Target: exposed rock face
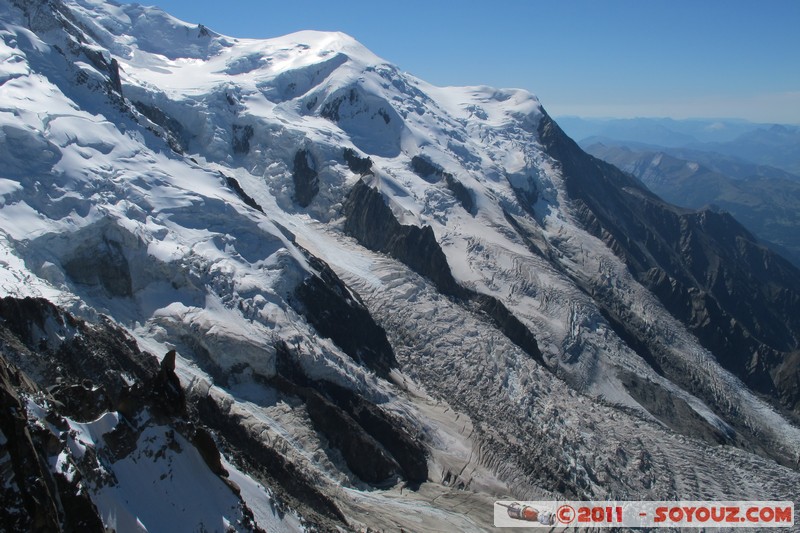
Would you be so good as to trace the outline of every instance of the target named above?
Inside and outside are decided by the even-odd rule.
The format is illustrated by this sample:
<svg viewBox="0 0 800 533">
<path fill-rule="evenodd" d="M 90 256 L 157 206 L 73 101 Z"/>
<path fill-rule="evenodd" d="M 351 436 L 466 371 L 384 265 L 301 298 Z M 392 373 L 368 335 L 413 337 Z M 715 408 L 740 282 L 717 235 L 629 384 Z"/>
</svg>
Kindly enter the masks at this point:
<svg viewBox="0 0 800 533">
<path fill-rule="evenodd" d="M 42 299 L 16 299 L 8 297 L 0 299 L 0 430 L 0 471 L 4 481 L 0 490 L 4 504 L 0 514 L 0 527 L 23 531 L 106 531 L 90 493 L 115 482 L 112 464 L 124 459 L 137 450 L 140 435 L 154 424 L 163 424 L 175 453 L 182 451 L 175 437 L 180 434 L 194 444 L 211 471 L 222 478 L 227 476 L 212 435 L 189 418 L 185 394 L 175 371 L 175 351 L 168 353 L 159 366 L 154 356 L 142 352 L 124 332 L 107 322 L 96 325 L 87 324 Z M 74 438 L 70 423 L 95 421 L 114 410 L 120 420 L 112 430 L 102 435 L 105 445 L 100 449 L 68 443 Z M 34 379 L 19 369 L 22 364 Z M 96 379 L 94 384 L 83 377 L 88 375 Z M 46 416 L 47 427 L 37 420 Z M 32 415 L 31 408 L 43 414 Z"/>
<path fill-rule="evenodd" d="M 108 79 L 106 83 L 108 92 L 111 94 L 116 93 L 118 97 L 122 97 L 122 87 L 119 72 L 119 65 L 116 59 L 107 60 L 102 53 L 92 48 L 83 45 L 80 41 L 80 37 L 76 36 L 76 40 L 69 43 L 72 52 L 76 55 L 82 55 L 88 59 L 94 67 L 107 75 Z"/>
<path fill-rule="evenodd" d="M 319 186 L 318 173 L 314 167 L 313 160 L 310 153 L 306 149 L 301 149 L 296 154 L 294 160 L 293 178 L 295 189 L 295 201 L 302 207 L 307 207 L 312 201 L 319 191 Z"/>
<path fill-rule="evenodd" d="M 180 121 L 169 115 L 157 106 L 138 101 L 132 101 L 133 104 L 136 109 L 155 124 L 164 130 L 165 139 L 173 150 L 178 153 L 182 153 L 187 147 L 190 139 L 188 133 Z"/>
<path fill-rule="evenodd" d="M 263 213 L 265 212 L 262 207 L 250 196 L 244 191 L 236 179 L 232 177 L 226 176 L 221 173 L 220 174 L 225 180 L 228 186 L 235 191 L 245 204 Z"/>
<path fill-rule="evenodd" d="M 774 250 L 800 268 L 800 202 L 800 181 L 793 175 L 773 167 L 745 163 L 740 159 L 730 159 L 720 154 L 678 149 L 659 151 L 632 148 L 627 146 L 599 142 L 583 148 L 589 153 L 631 173 L 646 184 L 648 188 L 665 200 L 676 205 L 697 209 L 708 206 L 731 213 L 736 219 Z"/>
<path fill-rule="evenodd" d="M 383 377 L 387 377 L 391 368 L 398 365 L 384 330 L 375 322 L 356 294 L 350 291 L 324 262 L 308 254 L 309 263 L 319 271 L 319 275 L 312 275 L 296 288 L 295 295 L 298 301 L 297 310 L 303 314 L 321 335 L 332 339 L 345 353 Z"/>
<path fill-rule="evenodd" d="M 122 96 L 122 87 L 121 80 L 119 72 L 119 65 L 118 61 L 114 58 L 112 58 L 109 64 L 109 77 L 112 88 L 118 93 Z"/>
<path fill-rule="evenodd" d="M 471 299 L 476 308 L 482 313 L 488 316 L 496 326 L 501 331 L 515 344 L 521 348 L 529 355 L 541 363 L 544 363 L 538 344 L 534 336 L 507 308 L 504 304 L 497 299 L 488 295 L 473 293 Z"/>
<path fill-rule="evenodd" d="M 364 176 L 372 173 L 372 169 L 373 163 L 370 157 L 360 158 L 355 151 L 349 148 L 344 148 L 343 155 L 344 159 L 351 171 L 362 176 Z"/>
<path fill-rule="evenodd" d="M 355 105 L 358 101 L 358 93 L 353 89 L 351 89 L 346 96 L 340 96 L 325 103 L 320 112 L 320 116 L 337 123 L 341 119 L 340 108 L 345 101 L 349 101 L 350 105 Z"/>
<path fill-rule="evenodd" d="M 10 529 L 40 531 L 57 531 L 60 525 L 59 504 L 54 480 L 43 458 L 41 458 L 27 424 L 26 408 L 16 391 L 17 387 L 28 385 L 17 369 L 10 365 L 4 357 L 0 357 L 0 430 L 3 435 L 0 458 L 4 482 L 0 491 L 3 503 L 0 509 L 0 522 Z"/>
<path fill-rule="evenodd" d="M 345 232 L 357 238 L 361 244 L 372 250 L 386 253 L 408 265 L 415 271 L 431 280 L 442 293 L 453 296 L 462 296 L 465 292 L 454 280 L 445 256 L 441 250 L 430 227 L 405 226 L 400 224 L 394 216 L 379 192 L 371 188 L 364 181 L 359 180 L 350 192 L 343 206 L 345 217 Z"/>
<path fill-rule="evenodd" d="M 81 383 L 63 386 L 57 385 L 49 390 L 54 399 L 63 405 L 62 413 L 79 422 L 86 422 L 97 419 L 104 413 L 114 408 L 103 386 L 97 386 L 87 379 Z"/>
<path fill-rule="evenodd" d="M 247 154 L 250 150 L 250 141 L 254 134 L 254 128 L 250 125 L 238 125 L 234 124 L 232 128 L 232 149 L 235 154 Z"/>
<path fill-rule="evenodd" d="M 19 299 L 7 297 L 0 299 L 0 317 L 3 321 L 3 327 L 7 329 L 30 349 L 37 352 L 38 356 L 14 361 L 30 375 L 40 376 L 45 387 L 57 384 L 83 384 L 87 376 L 92 376 L 94 384 L 102 387 L 114 406 L 119 402 L 121 391 L 128 387 L 122 373 L 138 381 L 146 382 L 158 372 L 158 363 L 152 355 L 142 352 L 129 336 L 108 321 L 95 326 L 79 320 L 58 308 L 47 300 L 34 298 Z"/>
<path fill-rule="evenodd" d="M 356 238 L 363 245 L 370 249 L 388 254 L 402 262 L 421 275 L 431 280 L 440 292 L 460 300 L 486 315 L 506 336 L 535 359 L 543 362 L 540 350 L 533 334 L 517 319 L 508 310 L 503 303 L 491 296 L 477 293 L 459 285 L 453 277 L 446 258 L 437 241 L 431 227 L 406 226 L 399 223 L 379 192 L 360 179 L 350 192 L 343 206 L 345 217 L 345 231 Z"/>
<path fill-rule="evenodd" d="M 11 320 L 0 321 L 0 434 L 0 473 L 2 480 L 0 487 L 0 499 L 3 503 L 0 513 L 0 526 L 11 531 L 105 531 L 102 521 L 78 474 L 69 477 L 49 467 L 64 445 L 56 436 L 45 428 L 30 421 L 26 396 L 38 395 L 47 398 L 52 405 L 59 405 L 58 401 L 50 396 L 12 361 L 36 361 L 30 367 L 37 368 L 41 355 L 30 351 L 18 334 L 5 326 L 27 324 L 36 328 L 50 318 L 36 312 L 36 301 L 15 307 L 21 311 L 18 322 Z M 70 406 L 63 406 L 64 410 L 77 410 L 84 398 L 73 396 L 65 398 L 71 401 Z M 48 420 L 55 427 L 65 427 L 63 420 L 54 410 Z M 3 313 L 15 308 L 12 299 L 5 298 L 0 302 Z M 94 412 L 99 407 L 90 401 L 84 416 Z M 37 341 L 46 343 L 47 337 L 40 337 Z M 52 310 L 50 305 L 38 309 Z M 90 392 L 89 400 L 95 399 Z"/>
<path fill-rule="evenodd" d="M 452 193 L 466 211 L 473 215 L 475 214 L 475 202 L 472 194 L 468 188 L 466 187 L 450 173 L 443 170 L 440 166 L 433 163 L 424 157 L 418 155 L 413 157 L 411 161 L 412 169 L 415 173 L 424 179 L 434 182 L 444 179 L 447 187 Z"/>
<path fill-rule="evenodd" d="M 400 467 L 402 471 L 402 476 L 412 484 L 425 482 L 428 478 L 428 470 L 425 447 L 418 435 L 414 435 L 405 422 L 391 415 L 365 399 L 349 390 L 329 382 L 318 382 L 314 385 L 321 389 L 326 397 L 351 416 L 362 428 L 388 451 Z"/>
<path fill-rule="evenodd" d="M 511 182 L 509 182 L 514 192 L 520 207 L 531 216 L 535 218 L 536 214 L 533 207 L 537 201 L 539 196 L 538 192 L 535 187 L 529 181 L 528 188 L 523 188 L 515 185 Z"/>
<path fill-rule="evenodd" d="M 197 400 L 196 407 L 199 419 L 215 432 L 228 449 L 228 454 L 254 476 L 263 479 L 281 492 L 277 495 L 297 508 L 302 508 L 306 511 L 304 515 L 318 524 L 326 524 L 330 531 L 342 523 L 346 523 L 346 519 L 333 501 L 319 490 L 314 482 L 294 464 L 287 460 L 267 442 L 253 434 L 230 413 L 230 406 L 220 405 L 211 398 L 207 396 Z"/>
<path fill-rule="evenodd" d="M 329 445 L 340 452 L 350 470 L 362 481 L 375 485 L 382 485 L 399 476 L 413 485 L 426 481 L 428 476 L 427 455 L 420 435 L 415 434 L 404 421 L 390 415 L 378 406 L 353 392 L 324 380 L 310 380 L 296 363 L 290 350 L 285 346 L 278 346 L 278 375 L 270 382 L 284 393 L 302 399 L 316 430 L 326 438 Z"/>
<path fill-rule="evenodd" d="M 421 177 L 432 182 L 438 181 L 444 176 L 444 172 L 441 167 L 431 162 L 424 157 L 417 155 L 412 158 L 411 162 L 412 170 Z"/>
<path fill-rule="evenodd" d="M 162 412 L 170 416 L 184 416 L 186 413 L 186 396 L 181 386 L 180 381 L 175 372 L 175 367 L 176 351 L 170 350 L 161 361 L 159 373 L 155 376 L 151 389 L 151 393 L 154 400 Z"/>
<path fill-rule="evenodd" d="M 217 475 L 226 478 L 229 474 L 222 464 L 220 452 L 214 439 L 210 431 L 203 427 L 197 427 L 193 435 L 191 443 L 195 446 L 202 457 L 211 470 Z"/>
<path fill-rule="evenodd" d="M 470 190 L 459 181 L 454 178 L 450 173 L 444 173 L 445 181 L 448 188 L 466 211 L 474 216 L 476 208 L 473 196 Z"/>
<path fill-rule="evenodd" d="M 585 227 L 608 244 L 626 263 L 636 278 L 652 291 L 675 317 L 682 321 L 717 358 L 719 362 L 755 390 L 777 399 L 776 403 L 797 413 L 799 407 L 800 373 L 788 371 L 785 365 L 793 360 L 787 355 L 800 347 L 800 272 L 787 261 L 756 242 L 755 238 L 726 213 L 685 211 L 665 203 L 651 193 L 638 180 L 585 153 L 546 115 L 539 125 L 542 142 L 549 154 L 561 163 L 568 190 Z M 777 368 L 783 368 L 781 381 L 774 378 Z"/>
<path fill-rule="evenodd" d="M 376 106 L 369 95 L 363 93 L 355 88 L 351 88 L 344 94 L 336 97 L 325 103 L 320 112 L 321 116 L 335 122 L 340 122 L 354 116 L 370 113 L 372 118 L 379 117 L 387 126 L 392 120 L 392 113 L 380 105 Z M 392 106 L 388 106 L 390 110 Z"/>
<path fill-rule="evenodd" d="M 384 451 L 378 442 L 367 433 L 349 416 L 342 410 L 319 394 L 312 390 L 306 390 L 305 395 L 306 409 L 316 429 L 327 438 L 329 445 L 339 450 L 342 454 L 350 470 L 363 481 L 372 484 L 379 484 L 391 481 L 391 477 L 398 471 L 398 466 L 391 456 Z"/>
</svg>

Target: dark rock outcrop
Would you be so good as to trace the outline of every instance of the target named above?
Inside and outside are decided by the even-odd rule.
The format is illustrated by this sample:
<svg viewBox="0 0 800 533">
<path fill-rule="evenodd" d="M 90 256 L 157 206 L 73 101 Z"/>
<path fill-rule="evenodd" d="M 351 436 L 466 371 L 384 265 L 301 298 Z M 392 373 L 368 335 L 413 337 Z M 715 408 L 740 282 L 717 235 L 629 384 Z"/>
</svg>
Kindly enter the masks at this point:
<svg viewBox="0 0 800 533">
<path fill-rule="evenodd" d="M 541 363 L 545 364 L 537 342 L 534 336 L 520 320 L 515 317 L 501 301 L 491 296 L 477 293 L 473 293 L 471 298 L 472 304 L 476 307 L 478 311 L 488 316 L 498 329 L 515 344 L 521 348 L 529 355 Z"/>
<path fill-rule="evenodd" d="M 445 172 L 445 182 L 448 188 L 464 209 L 466 211 L 474 216 L 476 210 L 475 201 L 471 191 L 459 181 L 454 178 L 451 174 Z"/>
<path fill-rule="evenodd" d="M 240 125 L 234 124 L 232 127 L 232 149 L 235 154 L 247 154 L 250 150 L 250 141 L 254 135 L 254 128 L 250 125 Z"/>
<path fill-rule="evenodd" d="M 217 403 L 210 397 L 206 396 L 196 402 L 197 415 L 202 423 L 216 432 L 231 458 L 247 471 L 268 483 L 274 490 L 278 490 L 278 496 L 294 506 L 305 510 L 304 515 L 318 522 L 331 524 L 330 530 L 348 521 L 331 499 L 320 491 L 313 480 L 285 458 L 262 439 L 252 433 L 223 407 Z"/>
<path fill-rule="evenodd" d="M 344 231 L 353 236 L 363 245 L 371 250 L 386 253 L 407 265 L 413 270 L 431 280 L 441 292 L 447 295 L 459 297 L 465 295 L 464 291 L 453 278 L 445 256 L 438 244 L 430 226 L 422 227 L 401 225 L 386 204 L 382 195 L 360 179 L 350 192 L 343 206 L 345 217 Z"/>
<path fill-rule="evenodd" d="M 355 151 L 349 148 L 345 148 L 343 152 L 343 157 L 349 168 L 352 172 L 362 176 L 372 174 L 372 167 L 373 163 L 370 157 L 360 158 Z"/>
<path fill-rule="evenodd" d="M 0 448 L 0 470 L 5 481 L 0 488 L 0 528 L 15 531 L 49 532 L 54 531 L 105 531 L 97 509 L 86 493 L 78 487 L 75 477 L 70 482 L 62 475 L 51 471 L 47 459 L 59 449 L 60 444 L 46 429 L 31 427 L 28 423 L 27 408 L 18 391 L 30 393 L 41 392 L 33 381 L 0 354 L 0 429 L 4 438 Z M 4 351 L 8 350 L 4 343 Z"/>
<path fill-rule="evenodd" d="M 106 533 L 107 529 L 100 518 L 98 510 L 86 491 L 76 486 L 76 480 L 68 480 L 64 475 L 56 473 L 54 476 L 62 507 L 64 511 L 64 519 L 62 531 L 79 533 L 96 531 Z"/>
<path fill-rule="evenodd" d="M 243 202 L 250 207 L 264 213 L 263 208 L 250 196 L 243 190 L 239 183 L 236 179 L 232 177 L 226 176 L 220 172 L 220 175 L 225 179 L 226 183 L 230 188 L 234 190 Z"/>
<path fill-rule="evenodd" d="M 532 217 L 536 218 L 536 214 L 533 207 L 538 200 L 539 194 L 537 189 L 531 184 L 528 189 L 526 189 L 516 186 L 509 180 L 509 184 L 513 191 L 520 207 Z"/>
<path fill-rule="evenodd" d="M 80 421 L 91 421 L 108 411 L 117 410 L 123 415 L 134 416 L 142 407 L 156 407 L 158 395 L 165 395 L 163 382 L 175 387 L 177 376 L 167 374 L 168 368 L 160 367 L 155 357 L 139 349 L 135 341 L 120 328 L 104 318 L 98 324 L 90 324 L 71 315 L 43 298 L 0 298 L 0 335 L 9 360 L 34 377 L 38 386 L 49 391 L 51 399 L 58 409 L 59 414 Z"/>
<path fill-rule="evenodd" d="M 70 34 L 73 40 L 68 41 L 68 46 L 73 53 L 77 56 L 83 55 L 98 71 L 107 77 L 106 85 L 106 89 L 109 95 L 113 95 L 121 101 L 122 97 L 122 86 L 119 71 L 119 64 L 117 60 L 113 58 L 109 61 L 102 52 L 85 45 L 82 41 L 83 36 L 75 30 Z M 66 30 L 70 25 L 69 22 L 61 21 Z M 62 10 L 59 15 L 63 16 L 66 10 Z M 53 11 L 58 13 L 58 9 Z"/>
<path fill-rule="evenodd" d="M 351 292 L 325 262 L 307 253 L 307 257 L 311 265 L 320 274 L 308 276 L 295 290 L 296 301 L 291 302 L 297 311 L 304 315 L 321 335 L 331 339 L 347 354 L 384 378 L 388 376 L 390 369 L 398 365 L 393 350 L 382 327 L 377 324 L 356 294 Z"/>
<path fill-rule="evenodd" d="M 219 449 L 212 435 L 207 429 L 201 427 L 196 429 L 192 437 L 191 441 L 211 471 L 221 477 L 227 477 L 229 474 L 222 464 L 220 453 Z"/>
<path fill-rule="evenodd" d="M 110 62 L 108 70 L 109 74 L 109 79 L 113 90 L 122 95 L 122 87 L 121 80 L 119 72 L 119 65 L 118 61 L 113 57 Z"/>
<path fill-rule="evenodd" d="M 79 422 L 87 422 L 97 419 L 104 413 L 114 408 L 108 395 L 103 387 L 95 385 L 90 380 L 86 379 L 79 384 L 74 384 L 63 386 L 57 385 L 49 390 L 54 399 L 62 404 L 61 413 Z"/>
<path fill-rule="evenodd" d="M 439 181 L 444 175 L 444 171 L 440 166 L 433 163 L 423 156 L 415 155 L 411 161 L 411 168 L 417 175 L 432 183 Z"/>
<path fill-rule="evenodd" d="M 320 110 L 320 116 L 334 122 L 339 122 L 341 119 L 340 109 L 343 103 L 348 102 L 351 106 L 356 104 L 359 100 L 358 92 L 354 89 L 350 89 L 346 95 L 339 96 L 325 103 Z"/>
<path fill-rule="evenodd" d="M 352 417 L 363 429 L 386 449 L 401 468 L 403 477 L 410 483 L 415 484 L 425 482 L 428 478 L 427 454 L 419 436 L 414 434 L 404 421 L 397 417 L 392 415 L 350 390 L 332 383 L 317 381 L 314 386 L 321 391 L 333 402 Z"/>
<path fill-rule="evenodd" d="M 26 530 L 37 531 L 56 531 L 60 529 L 60 521 L 55 483 L 44 459 L 40 457 L 28 427 L 26 410 L 16 391 L 15 385 L 19 386 L 22 381 L 18 371 L 9 365 L 5 358 L 0 358 L 0 429 L 5 441 L 0 448 L 4 478 L 10 477 L 11 483 L 5 483 L 0 488 L 3 504 L 0 509 L 0 518 L 5 526 L 20 531 Z"/>
<path fill-rule="evenodd" d="M 119 411 L 124 416 L 112 431 L 104 435 L 105 444 L 111 460 L 118 461 L 123 459 L 135 451 L 137 447 L 137 442 L 140 435 L 140 429 L 132 422 L 140 411 L 142 404 L 137 401 L 136 407 L 129 412 Z"/>
<path fill-rule="evenodd" d="M 184 127 L 178 120 L 171 116 L 155 105 L 151 105 L 140 101 L 133 101 L 132 103 L 136 109 L 156 125 L 161 127 L 164 131 L 165 140 L 173 150 L 178 153 L 183 153 L 188 146 L 190 136 Z"/>
<path fill-rule="evenodd" d="M 345 218 L 344 230 L 369 249 L 387 254 L 402 262 L 419 274 L 429 279 L 441 293 L 459 300 L 485 316 L 514 343 L 539 362 L 543 363 L 543 357 L 533 334 L 496 298 L 473 291 L 459 285 L 453 277 L 445 256 L 438 243 L 430 226 L 419 227 L 400 224 L 384 201 L 382 194 L 360 179 L 350 192 L 343 206 Z"/>
<path fill-rule="evenodd" d="M 319 191 L 319 184 L 318 175 L 309 151 L 302 149 L 296 153 L 294 160 L 293 179 L 295 190 L 295 201 L 302 207 L 307 207 Z"/>
<path fill-rule="evenodd" d="M 336 448 L 342 455 L 349 469 L 363 481 L 375 485 L 387 482 L 398 472 L 399 467 L 392 457 L 386 452 L 378 442 L 344 411 L 312 389 L 305 389 L 304 398 L 307 411 L 314 425 L 315 429 L 325 436 L 330 446 Z"/>
<path fill-rule="evenodd" d="M 186 413 L 186 397 L 178 377 L 175 373 L 175 366 L 176 354 L 175 350 L 170 350 L 164 357 L 161 362 L 158 374 L 154 378 L 150 387 L 150 395 L 153 405 L 162 413 L 169 416 L 184 416 Z"/>
<path fill-rule="evenodd" d="M 433 163 L 424 157 L 417 155 L 412 158 L 411 162 L 412 170 L 418 175 L 427 181 L 434 183 L 444 178 L 447 187 L 465 210 L 469 213 L 475 215 L 475 202 L 471 191 L 459 181 L 450 173 L 444 171 L 440 166 Z"/>
<path fill-rule="evenodd" d="M 375 485 L 381 485 L 400 476 L 413 486 L 427 480 L 427 454 L 420 435 L 416 434 L 404 421 L 391 415 L 377 405 L 350 390 L 327 381 L 309 379 L 296 361 L 295 357 L 284 343 L 277 347 L 277 375 L 268 382 L 285 394 L 302 399 L 315 429 L 325 437 L 331 447 L 338 450 L 350 470 L 362 481 Z"/>
<path fill-rule="evenodd" d="M 37 298 L 20 299 L 8 297 L 0 299 L 0 317 L 3 328 L 11 332 L 27 349 L 37 353 L 36 357 L 24 358 L 14 362 L 31 375 L 36 375 L 47 387 L 58 384 L 82 384 L 88 375 L 95 384 L 101 386 L 113 405 L 118 404 L 121 392 L 129 386 L 122 373 L 142 383 L 149 381 L 159 371 L 156 358 L 140 350 L 134 341 L 121 329 L 104 319 L 98 324 L 89 324 L 63 311 L 45 299 Z"/>
</svg>

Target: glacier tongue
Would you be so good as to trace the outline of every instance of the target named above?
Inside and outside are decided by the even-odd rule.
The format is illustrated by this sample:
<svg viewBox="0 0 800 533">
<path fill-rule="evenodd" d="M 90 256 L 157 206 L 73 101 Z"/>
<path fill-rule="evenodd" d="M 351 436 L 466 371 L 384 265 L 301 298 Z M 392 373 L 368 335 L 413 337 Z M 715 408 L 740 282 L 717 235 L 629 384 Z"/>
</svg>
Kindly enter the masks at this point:
<svg viewBox="0 0 800 533">
<path fill-rule="evenodd" d="M 246 507 L 261 528 L 345 527 L 438 531 L 454 525 L 465 531 L 490 529 L 493 499 L 595 498 L 797 500 L 799 439 L 795 405 L 747 385 L 704 340 L 702 324 L 683 322 L 658 290 L 679 285 L 648 244 L 669 238 L 666 231 L 641 236 L 618 234 L 604 211 L 629 211 L 617 198 L 663 206 L 632 183 L 607 179 L 608 195 L 573 172 L 602 172 L 590 160 L 568 161 L 570 147 L 553 142 L 554 125 L 535 96 L 524 91 L 483 87 L 435 87 L 395 68 L 343 33 L 303 32 L 268 40 L 236 39 L 176 19 L 155 8 L 93 0 L 34 1 L 0 0 L 0 297 L 42 297 L 89 323 L 113 322 L 143 349 L 159 355 L 177 350 L 176 370 L 190 407 L 184 415 L 170 415 L 140 434 L 135 453 L 116 465 L 117 486 L 86 486 L 105 525 L 153 530 L 172 529 L 153 513 L 182 506 L 172 525 L 182 529 L 188 512 L 212 530 Z M 227 479 L 204 469 L 183 432 L 186 422 L 208 428 L 217 438 Z M 164 453 L 183 480 L 174 486 L 160 478 L 162 462 L 144 473 L 134 462 Z M 716 232 L 681 228 L 673 246 L 719 238 Z M 38 328 L 42 354 L 66 342 L 58 328 Z M 102 447 L 102 435 L 71 420 L 89 446 Z M 57 384 L 15 358 L 42 390 Z M 775 273 L 770 282 L 790 302 L 795 288 Z M 766 278 L 783 268 L 779 258 L 766 257 Z M 122 504 L 142 482 L 158 487 Z M 702 282 L 695 280 L 688 302 L 699 306 Z M 198 501 L 199 484 L 223 491 Z M 412 480 L 421 463 L 427 465 L 427 481 Z M 27 407 L 45 419 L 46 401 Z M 769 361 L 773 343 L 754 356 Z M 78 454 L 66 450 L 59 465 Z"/>
</svg>

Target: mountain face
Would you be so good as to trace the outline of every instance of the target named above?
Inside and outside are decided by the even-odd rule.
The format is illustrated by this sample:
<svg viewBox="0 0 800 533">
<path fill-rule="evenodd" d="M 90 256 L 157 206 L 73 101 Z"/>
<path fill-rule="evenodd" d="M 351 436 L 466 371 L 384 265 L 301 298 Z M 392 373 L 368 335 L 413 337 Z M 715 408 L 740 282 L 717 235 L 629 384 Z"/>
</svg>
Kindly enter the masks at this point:
<svg viewBox="0 0 800 533">
<path fill-rule="evenodd" d="M 697 160 L 708 160 L 709 155 L 697 157 L 698 152 L 688 152 L 685 160 L 662 151 L 634 150 L 627 147 L 598 143 L 585 147 L 587 152 L 639 178 L 649 189 L 665 199 L 678 205 L 693 208 L 710 206 L 727 211 L 760 238 L 777 246 L 778 250 L 796 266 L 800 264 L 800 238 L 797 233 L 800 226 L 800 179 L 775 169 L 767 175 L 757 175 L 768 170 L 764 167 L 742 164 L 732 167 L 711 162 L 712 168 Z M 723 166 L 724 171 L 712 167 Z"/>
<path fill-rule="evenodd" d="M 236 39 L 176 20 L 158 9 L 89 0 L 0 0 L 0 288 L 0 390 L 3 400 L 0 441 L 4 526 L 45 530 L 351 530 L 478 531 L 490 529 L 495 499 L 798 499 L 800 439 L 800 273 L 725 214 L 676 208 L 658 198 L 631 176 L 581 151 L 528 92 L 484 87 L 435 87 L 402 72 L 342 33 L 303 32 L 269 40 Z"/>
</svg>

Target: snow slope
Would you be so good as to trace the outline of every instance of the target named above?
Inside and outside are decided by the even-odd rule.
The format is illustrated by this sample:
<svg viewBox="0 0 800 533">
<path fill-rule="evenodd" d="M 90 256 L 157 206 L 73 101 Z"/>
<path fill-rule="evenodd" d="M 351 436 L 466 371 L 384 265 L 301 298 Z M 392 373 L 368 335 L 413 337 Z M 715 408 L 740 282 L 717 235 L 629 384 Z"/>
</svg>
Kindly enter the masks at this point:
<svg viewBox="0 0 800 533">
<path fill-rule="evenodd" d="M 30 21 L 25 10 L 8 0 L 0 0 L 0 282 L 3 295 L 43 296 L 90 320 L 107 314 L 155 355 L 177 348 L 180 377 L 189 392 L 214 398 L 299 469 L 312 475 L 350 521 L 346 526 L 435 531 L 455 522 L 464 531 L 489 528 L 493 499 L 555 496 L 797 500 L 798 473 L 770 458 L 800 455 L 800 429 L 730 374 L 629 272 L 622 260 L 578 223 L 558 163 L 542 147 L 537 128 L 545 113 L 536 97 L 524 91 L 476 87 L 433 87 L 380 59 L 346 34 L 303 32 L 268 40 L 237 39 L 177 20 L 155 8 L 93 0 L 65 0 L 61 14 Z M 305 375 L 352 389 L 421 430 L 429 456 L 429 481 L 412 493 L 397 486 L 376 489 L 355 477 L 297 403 L 280 395 L 262 380 L 276 375 L 276 345 L 292 346 Z M 433 283 L 387 255 L 368 250 L 343 232 L 342 203 L 361 176 L 349 169 L 343 149 L 372 160 L 369 181 L 402 225 L 430 226 L 457 283 L 502 302 L 536 338 L 545 364 L 539 364 L 479 313 L 438 291 Z M 333 340 L 321 337 L 293 302 L 296 288 L 316 271 L 304 250 L 328 263 L 386 330 L 400 366 L 385 380 L 348 356 Z M 183 523 L 183 510 L 210 529 L 220 527 L 233 503 L 209 491 L 198 501 L 194 487 L 213 485 L 190 456 L 180 456 L 173 485 L 159 479 L 163 470 L 141 471 L 132 464 L 118 464 L 117 478 L 132 491 L 144 483 L 158 487 L 133 503 L 111 488 L 92 495 L 107 525 L 167 531 L 159 510 Z M 608 285 L 676 359 L 693 369 L 708 393 L 703 399 L 659 374 L 612 329 L 585 286 Z M 624 383 L 630 374 L 687 406 L 685 415 L 723 435 L 734 435 L 738 423 L 763 440 L 722 446 L 671 428 L 643 406 Z M 289 527 L 266 508 L 268 488 L 238 470 L 233 477 L 263 528 Z M 305 208 L 296 201 L 297 156 L 302 149 L 319 191 Z M 466 188 L 475 208 L 465 209 L 445 174 Z M 544 252 L 536 254 L 508 219 L 526 228 Z M 439 171 L 423 175 L 414 169 L 413 158 L 421 157 Z M 137 453 L 155 450 L 164 436 L 155 434 Z M 246 196 L 229 186 L 233 177 Z"/>
</svg>

